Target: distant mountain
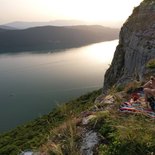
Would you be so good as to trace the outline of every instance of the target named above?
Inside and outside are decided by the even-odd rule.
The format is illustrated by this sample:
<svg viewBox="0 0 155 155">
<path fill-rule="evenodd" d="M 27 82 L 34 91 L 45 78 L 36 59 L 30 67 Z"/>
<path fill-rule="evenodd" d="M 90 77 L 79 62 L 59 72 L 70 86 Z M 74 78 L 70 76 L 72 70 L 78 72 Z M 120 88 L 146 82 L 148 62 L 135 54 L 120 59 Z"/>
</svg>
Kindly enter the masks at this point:
<svg viewBox="0 0 155 155">
<path fill-rule="evenodd" d="M 3 25 L 0 25 L 0 28 L 3 29 L 9 30 L 13 30 L 18 29 L 10 26 Z"/>
<path fill-rule="evenodd" d="M 5 25 L 5 26 L 14 27 L 18 29 L 24 29 L 32 27 L 45 26 L 66 26 L 81 25 L 86 25 L 86 23 L 82 21 L 74 20 L 53 20 L 55 21 L 43 22 L 20 22 L 22 21 L 13 22 L 6 24 Z"/>
<path fill-rule="evenodd" d="M 8 30 L 0 28 L 0 32 L 3 32 Z"/>
<path fill-rule="evenodd" d="M 118 37 L 119 29 L 113 29 L 101 26 L 93 25 L 91 26 L 72 26 L 60 27 L 52 26 L 38 27 L 21 30 L 14 30 L 0 31 L 0 53 L 4 52 L 23 51 L 44 50 L 69 48 L 73 47 L 77 47 L 89 44 L 94 43 L 111 40 L 118 39 Z"/>
</svg>

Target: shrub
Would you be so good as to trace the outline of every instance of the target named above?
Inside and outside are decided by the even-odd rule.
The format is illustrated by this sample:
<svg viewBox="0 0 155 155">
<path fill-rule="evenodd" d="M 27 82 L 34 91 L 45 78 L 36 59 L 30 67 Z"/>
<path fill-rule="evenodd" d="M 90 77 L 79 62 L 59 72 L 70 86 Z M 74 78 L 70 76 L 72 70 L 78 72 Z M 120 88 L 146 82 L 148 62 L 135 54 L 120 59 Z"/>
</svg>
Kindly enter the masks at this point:
<svg viewBox="0 0 155 155">
<path fill-rule="evenodd" d="M 146 66 L 147 68 L 154 69 L 155 67 L 155 59 L 151 59 L 147 62 Z"/>
<path fill-rule="evenodd" d="M 112 120 L 105 123 L 101 126 L 100 131 L 101 135 L 102 135 L 108 140 L 108 144 L 101 144 L 99 147 L 99 155 L 103 155 L 101 154 L 108 155 L 140 155 L 138 154 L 145 155 L 149 155 L 153 153 L 154 155 L 155 151 L 155 137 L 154 133 L 155 131 L 154 129 L 155 125 L 151 122 L 153 121 L 148 120 L 144 117 L 140 116 L 130 116 L 126 118 L 121 118 L 121 117 L 118 119 L 112 118 Z"/>
</svg>

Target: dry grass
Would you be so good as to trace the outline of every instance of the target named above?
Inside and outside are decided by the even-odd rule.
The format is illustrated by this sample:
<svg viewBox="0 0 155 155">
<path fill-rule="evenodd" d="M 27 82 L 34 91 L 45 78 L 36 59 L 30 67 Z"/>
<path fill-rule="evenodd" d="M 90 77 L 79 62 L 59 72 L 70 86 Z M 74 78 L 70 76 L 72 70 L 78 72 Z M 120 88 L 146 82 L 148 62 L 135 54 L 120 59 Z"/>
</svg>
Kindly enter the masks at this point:
<svg viewBox="0 0 155 155">
<path fill-rule="evenodd" d="M 81 122 L 81 119 L 75 118 L 71 118 L 59 126 L 55 128 L 50 131 L 50 135 L 49 139 L 47 143 L 41 146 L 40 151 L 46 155 L 54 154 L 57 155 L 63 155 L 67 153 L 76 154 L 74 155 L 78 155 L 80 154 L 78 149 L 77 142 L 79 140 L 80 136 L 80 130 L 77 126 L 78 123 Z"/>
</svg>

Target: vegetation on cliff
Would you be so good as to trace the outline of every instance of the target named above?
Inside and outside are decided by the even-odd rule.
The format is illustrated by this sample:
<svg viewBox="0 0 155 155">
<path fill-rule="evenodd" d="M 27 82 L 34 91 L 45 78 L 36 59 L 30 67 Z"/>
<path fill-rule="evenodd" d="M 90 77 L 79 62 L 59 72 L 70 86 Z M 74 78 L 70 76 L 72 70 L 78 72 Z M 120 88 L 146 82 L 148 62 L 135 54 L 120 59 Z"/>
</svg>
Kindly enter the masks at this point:
<svg viewBox="0 0 155 155">
<path fill-rule="evenodd" d="M 118 87 L 113 87 L 108 91 L 108 95 L 112 96 L 113 100 L 106 100 L 107 95 L 101 95 L 101 90 L 95 91 L 82 96 L 77 99 L 67 103 L 59 106 L 50 113 L 24 125 L 20 126 L 13 130 L 9 132 L 0 135 L 0 154 L 16 155 L 22 151 L 28 149 L 44 154 L 49 155 L 80 155 L 81 151 L 80 147 L 84 130 L 93 130 L 99 135 L 100 139 L 98 143 L 93 150 L 94 153 L 101 155 L 139 155 L 137 154 L 146 155 L 150 155 L 155 153 L 155 121 L 142 114 L 132 114 L 119 112 L 118 110 L 121 103 L 129 99 L 130 94 L 134 89 L 140 85 L 140 83 L 134 82 L 123 86 L 122 89 L 118 89 Z M 89 116 L 90 122 L 86 125 L 82 125 L 82 121 L 84 117 Z"/>
<path fill-rule="evenodd" d="M 150 59 L 146 65 L 148 68 L 153 69 L 155 68 L 155 59 Z"/>
<path fill-rule="evenodd" d="M 61 105 L 48 114 L 36 119 L 37 120 L 32 121 L 28 123 L 18 127 L 6 133 L 0 134 L 0 155 L 16 155 L 22 151 L 26 149 L 37 149 L 48 140 L 51 135 L 51 131 L 56 127 L 60 125 L 67 120 L 79 115 L 82 111 L 86 110 L 89 106 L 93 105 L 94 101 L 99 94 L 101 94 L 101 90 L 99 90 L 82 96 L 75 100 L 69 102 L 65 104 Z"/>
</svg>

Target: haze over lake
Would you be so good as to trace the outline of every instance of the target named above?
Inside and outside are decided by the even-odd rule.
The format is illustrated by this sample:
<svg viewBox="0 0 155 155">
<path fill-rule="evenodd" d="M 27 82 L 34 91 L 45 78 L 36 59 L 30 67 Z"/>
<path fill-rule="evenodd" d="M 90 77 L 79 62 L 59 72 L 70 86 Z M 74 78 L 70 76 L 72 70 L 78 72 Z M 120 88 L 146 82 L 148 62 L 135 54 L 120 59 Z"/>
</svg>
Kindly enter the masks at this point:
<svg viewBox="0 0 155 155">
<path fill-rule="evenodd" d="M 0 128 L 0 132 L 6 131 L 17 126 L 35 118 L 51 111 L 53 107 L 57 105 L 73 99 L 81 95 L 94 90 L 101 88 L 103 84 L 104 74 L 106 70 L 111 62 L 118 40 L 104 42 L 81 47 L 56 51 L 39 51 L 35 53 L 27 53 L 27 52 L 19 54 L 1 54 L 0 57 L 0 121 L 1 123 Z"/>
</svg>

